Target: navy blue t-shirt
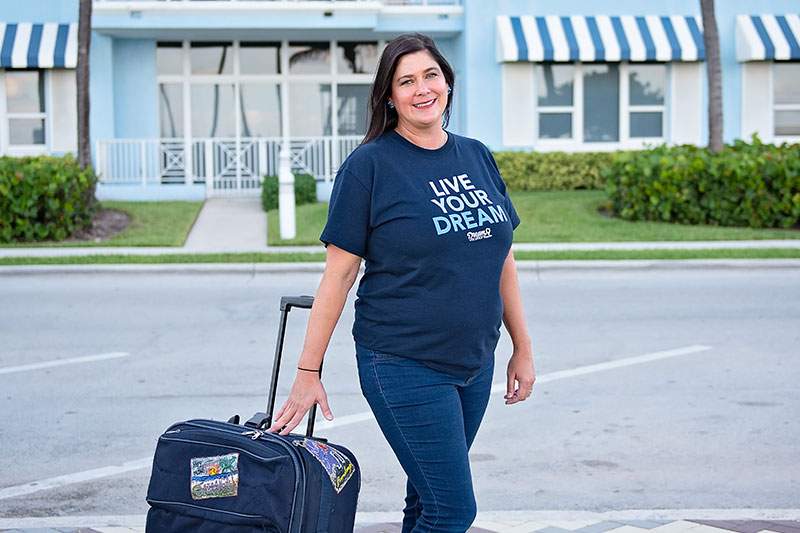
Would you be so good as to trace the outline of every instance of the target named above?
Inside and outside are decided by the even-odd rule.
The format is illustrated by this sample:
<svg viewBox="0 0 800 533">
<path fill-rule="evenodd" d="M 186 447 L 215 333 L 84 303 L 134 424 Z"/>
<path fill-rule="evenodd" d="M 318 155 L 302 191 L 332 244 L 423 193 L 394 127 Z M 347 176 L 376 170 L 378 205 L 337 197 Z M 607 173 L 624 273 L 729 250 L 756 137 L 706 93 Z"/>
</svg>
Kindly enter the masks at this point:
<svg viewBox="0 0 800 533">
<path fill-rule="evenodd" d="M 512 231 L 520 223 L 490 150 L 479 141 L 448 132 L 448 141 L 438 149 L 423 149 L 391 130 L 371 142 L 360 146 L 347 157 L 338 171 L 331 194 L 327 223 L 319 239 L 326 245 L 330 243 L 365 259 L 365 272 L 358 287 L 353 330 L 354 341 L 375 351 L 416 359 L 430 367 L 465 379 L 476 374 L 494 355 L 502 322 L 503 305 L 499 289 L 500 274 L 512 242 Z"/>
</svg>

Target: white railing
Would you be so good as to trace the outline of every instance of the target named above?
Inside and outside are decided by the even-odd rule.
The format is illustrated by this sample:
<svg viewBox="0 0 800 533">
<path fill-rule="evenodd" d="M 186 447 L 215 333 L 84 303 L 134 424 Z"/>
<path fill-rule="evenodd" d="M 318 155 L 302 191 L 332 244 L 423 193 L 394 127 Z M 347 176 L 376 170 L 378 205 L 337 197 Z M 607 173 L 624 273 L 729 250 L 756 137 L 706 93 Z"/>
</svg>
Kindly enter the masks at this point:
<svg viewBox="0 0 800 533">
<path fill-rule="evenodd" d="M 118 139 L 98 140 L 96 150 L 96 166 L 101 183 L 152 186 L 179 184 L 205 184 L 208 195 L 258 193 L 264 175 L 278 175 L 279 156 L 283 138 L 268 138 L 146 139 Z M 325 136 L 321 137 L 297 137 L 288 139 L 292 172 L 312 174 L 318 181 L 331 181 L 341 163 L 361 142 L 363 136 Z M 187 149 L 192 156 L 186 159 Z"/>
</svg>

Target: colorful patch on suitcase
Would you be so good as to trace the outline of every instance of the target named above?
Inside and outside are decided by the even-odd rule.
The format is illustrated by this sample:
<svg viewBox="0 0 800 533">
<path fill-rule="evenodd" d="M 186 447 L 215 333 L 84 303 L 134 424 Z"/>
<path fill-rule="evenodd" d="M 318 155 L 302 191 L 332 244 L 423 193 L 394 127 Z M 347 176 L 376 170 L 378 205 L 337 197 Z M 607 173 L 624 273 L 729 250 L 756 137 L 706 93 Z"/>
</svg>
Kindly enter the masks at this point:
<svg viewBox="0 0 800 533">
<path fill-rule="evenodd" d="M 336 492 L 339 493 L 344 487 L 355 471 L 355 467 L 350 459 L 344 454 L 338 450 L 326 444 L 307 438 L 301 439 L 293 440 L 294 445 L 305 449 L 321 463 L 327 473 Z"/>
<path fill-rule="evenodd" d="M 239 479 L 238 472 L 238 452 L 220 456 L 191 458 L 191 495 L 194 500 L 237 496 Z"/>
</svg>

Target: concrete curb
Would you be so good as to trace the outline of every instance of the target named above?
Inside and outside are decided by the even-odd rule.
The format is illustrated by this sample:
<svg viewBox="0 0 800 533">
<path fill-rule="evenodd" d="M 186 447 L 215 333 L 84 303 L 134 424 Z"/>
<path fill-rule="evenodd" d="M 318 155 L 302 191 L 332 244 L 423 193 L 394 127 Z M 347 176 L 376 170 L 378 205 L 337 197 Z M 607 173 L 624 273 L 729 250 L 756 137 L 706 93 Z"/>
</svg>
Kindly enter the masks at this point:
<svg viewBox="0 0 800 533">
<path fill-rule="evenodd" d="M 321 245 L 311 246 L 275 246 L 251 247 L 219 246 L 200 249 L 188 247 L 40 247 L 26 248 L 0 248 L 0 257 L 57 257 L 103 255 L 167 255 L 184 254 L 189 255 L 223 253 L 325 253 L 325 247 Z M 800 249 L 800 239 L 791 239 L 775 240 L 768 240 L 687 241 L 627 242 L 589 242 L 567 243 L 560 242 L 544 243 L 514 243 L 511 248 L 515 251 L 575 251 L 598 250 L 681 250 L 714 249 L 758 249 L 771 248 Z"/>
<path fill-rule="evenodd" d="M 98 274 L 243 274 L 253 276 L 257 274 L 282 273 L 323 273 L 325 264 L 321 262 L 306 263 L 296 262 L 294 263 L 207 263 L 185 264 L 54 265 L 0 266 L 0 275 Z M 702 269 L 800 269 L 800 259 L 690 259 L 686 260 L 517 260 L 518 271 L 531 272 L 579 271 L 616 271 L 635 270 L 642 271 Z"/>
</svg>

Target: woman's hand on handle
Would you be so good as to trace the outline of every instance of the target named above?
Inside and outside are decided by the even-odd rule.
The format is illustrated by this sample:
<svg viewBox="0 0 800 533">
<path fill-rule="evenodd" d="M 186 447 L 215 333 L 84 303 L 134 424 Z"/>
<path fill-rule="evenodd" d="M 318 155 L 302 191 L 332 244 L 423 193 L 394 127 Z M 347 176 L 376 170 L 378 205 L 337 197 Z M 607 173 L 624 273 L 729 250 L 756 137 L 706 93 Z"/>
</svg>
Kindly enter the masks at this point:
<svg viewBox="0 0 800 533">
<path fill-rule="evenodd" d="M 318 374 L 310 372 L 299 370 L 296 377 L 288 398 L 276 415 L 268 432 L 277 432 L 281 435 L 288 435 L 302 420 L 315 403 L 319 405 L 324 417 L 328 420 L 333 420 L 333 416 L 328 404 L 327 396 Z"/>
<path fill-rule="evenodd" d="M 507 394 L 504 396 L 506 405 L 510 405 L 525 400 L 532 394 L 532 387 L 535 381 L 535 370 L 533 360 L 533 354 L 528 351 L 519 351 L 515 349 L 508 363 L 507 376 Z"/>
</svg>

